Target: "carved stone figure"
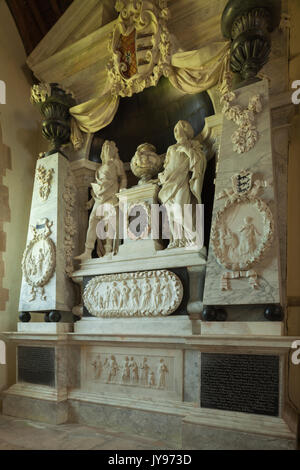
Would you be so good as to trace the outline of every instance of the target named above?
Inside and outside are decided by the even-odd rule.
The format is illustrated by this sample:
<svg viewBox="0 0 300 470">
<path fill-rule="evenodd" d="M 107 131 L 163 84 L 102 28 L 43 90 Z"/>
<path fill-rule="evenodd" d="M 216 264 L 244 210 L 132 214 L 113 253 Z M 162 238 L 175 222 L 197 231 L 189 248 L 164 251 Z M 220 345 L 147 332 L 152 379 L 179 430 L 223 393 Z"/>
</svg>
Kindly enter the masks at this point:
<svg viewBox="0 0 300 470">
<path fill-rule="evenodd" d="M 127 357 L 125 357 L 122 367 L 122 378 L 121 376 L 122 383 L 124 383 L 126 384 L 130 382 L 130 375 L 129 358 Z"/>
<path fill-rule="evenodd" d="M 149 384 L 148 382 L 149 387 L 154 387 L 156 383 L 155 378 L 155 373 L 152 371 L 150 371 L 149 378 Z"/>
<path fill-rule="evenodd" d="M 107 364 L 108 370 L 107 384 L 115 380 L 119 369 L 119 367 L 116 360 L 114 355 L 111 355 L 110 359 L 105 361 L 105 364 Z"/>
<path fill-rule="evenodd" d="M 239 250 L 241 256 L 246 255 L 250 255 L 254 253 L 256 249 L 257 245 L 256 240 L 256 235 L 261 235 L 252 222 L 252 218 L 250 217 L 245 217 L 244 222 L 245 222 L 239 231 L 241 232 Z"/>
<path fill-rule="evenodd" d="M 93 198 L 87 203 L 87 209 L 93 208 L 90 217 L 88 230 L 86 239 L 85 252 L 75 259 L 83 261 L 91 258 L 97 236 L 96 229 L 100 220 L 108 222 L 109 216 L 104 210 L 104 214 L 99 215 L 99 206 L 106 204 L 116 207 L 118 202 L 116 195 L 120 190 L 126 188 L 127 184 L 127 177 L 125 171 L 123 162 L 119 159 L 118 149 L 116 145 L 113 141 L 105 141 L 102 148 L 101 157 L 102 165 L 96 172 L 96 182 L 92 184 L 92 194 Z M 98 250 L 98 254 L 105 255 L 112 252 L 113 244 L 113 239 L 99 240 L 100 246 Z"/>
<path fill-rule="evenodd" d="M 159 198 L 166 208 L 168 215 L 170 227 L 170 242 L 168 248 L 174 248 L 195 245 L 195 214 L 192 218 L 192 224 L 185 223 L 184 214 L 184 207 L 188 204 L 201 204 L 201 195 L 205 170 L 207 165 L 206 159 L 200 143 L 193 139 L 194 133 L 192 126 L 186 121 L 179 121 L 175 127 L 174 132 L 177 143 L 168 149 L 164 165 L 164 171 L 158 175 L 162 188 L 159 194 Z"/>
<path fill-rule="evenodd" d="M 130 361 L 129 366 L 131 373 L 131 379 L 132 383 L 138 383 L 139 379 L 138 366 L 134 358 L 135 357 L 131 357 Z"/>
<path fill-rule="evenodd" d="M 167 367 L 164 361 L 164 359 L 161 359 L 158 368 L 158 388 L 165 388 L 166 386 L 166 374 L 169 372 Z"/>
<path fill-rule="evenodd" d="M 100 355 L 97 355 L 97 356 L 93 362 L 90 364 L 93 366 L 94 372 L 94 379 L 96 380 L 100 378 L 102 373 L 102 363 Z"/>
<path fill-rule="evenodd" d="M 148 381 L 150 368 L 148 364 L 148 359 L 146 358 L 144 358 L 143 362 L 140 368 L 141 370 L 141 384 L 144 385 L 148 385 Z"/>
</svg>

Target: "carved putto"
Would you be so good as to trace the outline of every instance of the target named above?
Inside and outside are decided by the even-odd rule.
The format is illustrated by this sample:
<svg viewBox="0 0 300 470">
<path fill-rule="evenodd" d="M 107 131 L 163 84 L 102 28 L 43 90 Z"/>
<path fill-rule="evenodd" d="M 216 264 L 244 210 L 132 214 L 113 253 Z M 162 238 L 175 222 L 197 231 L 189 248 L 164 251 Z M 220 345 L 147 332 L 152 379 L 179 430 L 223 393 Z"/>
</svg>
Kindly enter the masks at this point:
<svg viewBox="0 0 300 470">
<path fill-rule="evenodd" d="M 25 281 L 31 288 L 31 297 L 29 301 L 31 302 L 35 300 L 38 292 L 40 292 L 41 300 L 46 300 L 45 289 L 46 284 L 49 282 L 54 273 L 56 264 L 55 249 L 54 242 L 50 239 L 52 223 L 47 219 L 43 219 L 37 222 L 36 226 L 31 226 L 31 229 L 33 237 L 27 246 L 24 253 L 22 263 L 22 270 Z"/>
<path fill-rule="evenodd" d="M 162 75 L 167 76 L 171 61 L 171 41 L 169 32 L 167 28 L 167 22 L 169 15 L 169 11 L 167 7 L 167 0 L 117 0 L 115 7 L 119 14 L 109 45 L 109 49 L 112 54 L 112 58 L 109 62 L 107 68 L 112 93 L 125 97 L 143 91 L 145 87 L 155 86 Z"/>
<path fill-rule="evenodd" d="M 263 188 L 267 186 L 267 182 L 257 179 L 253 182 L 254 176 L 250 171 L 244 170 L 232 177 L 232 188 L 224 191 L 218 195 L 217 200 L 226 198 L 225 206 L 217 212 L 211 234 L 211 241 L 214 252 L 217 259 L 220 264 L 231 271 L 223 274 L 221 285 L 223 290 L 229 290 L 229 279 L 248 277 L 253 288 L 259 288 L 258 275 L 252 268 L 262 260 L 266 252 L 272 243 L 274 232 L 274 222 L 272 213 L 268 205 L 258 197 Z"/>
<path fill-rule="evenodd" d="M 201 145 L 197 140 L 193 139 L 194 133 L 192 126 L 186 121 L 180 121 L 175 126 L 174 133 L 177 143 L 169 147 L 164 164 L 164 171 L 158 175 L 161 189 L 158 197 L 165 206 L 168 214 L 170 229 L 170 243 L 168 248 L 174 248 L 192 246 L 197 245 L 196 235 L 196 220 L 195 213 L 191 214 L 192 218 L 192 224 L 187 223 L 187 219 L 184 214 L 185 206 L 189 205 L 190 209 L 193 205 L 201 204 L 201 195 L 205 171 L 207 164 L 206 158 Z"/>
<path fill-rule="evenodd" d="M 163 270 L 161 271 L 152 271 L 133 273 L 116 274 L 94 277 L 87 285 L 83 294 L 83 301 L 90 314 L 99 317 L 107 318 L 122 317 L 139 317 L 166 316 L 176 311 L 182 302 L 183 294 L 183 287 L 179 278 L 173 272 Z"/>
</svg>

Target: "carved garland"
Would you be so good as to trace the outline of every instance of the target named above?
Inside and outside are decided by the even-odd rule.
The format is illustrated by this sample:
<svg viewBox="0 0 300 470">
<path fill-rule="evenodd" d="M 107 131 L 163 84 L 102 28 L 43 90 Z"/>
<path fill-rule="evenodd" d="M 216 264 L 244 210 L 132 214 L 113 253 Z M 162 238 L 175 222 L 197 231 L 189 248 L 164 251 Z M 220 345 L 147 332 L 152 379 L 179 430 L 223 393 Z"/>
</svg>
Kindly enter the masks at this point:
<svg viewBox="0 0 300 470">
<path fill-rule="evenodd" d="M 267 204 L 257 196 L 261 188 L 267 186 L 267 182 L 257 181 L 252 185 L 252 173 L 243 170 L 241 173 L 232 177 L 233 189 L 223 191 L 216 199 L 228 198 L 223 208 L 217 212 L 213 225 L 211 235 L 211 241 L 215 256 L 219 264 L 233 272 L 223 273 L 221 281 L 221 286 L 222 290 L 227 290 L 230 288 L 229 279 L 249 278 L 252 288 L 259 288 L 257 273 L 252 268 L 264 258 L 266 252 L 272 244 L 274 235 L 274 219 L 271 211 Z M 257 210 L 262 218 L 263 234 L 257 249 L 244 261 L 238 262 L 230 262 L 227 258 L 221 243 L 221 233 L 224 233 L 224 228 L 226 224 L 226 216 L 230 209 L 248 204 Z M 239 187 L 237 181 L 243 181 L 242 186 Z"/>
<path fill-rule="evenodd" d="M 76 185 L 74 177 L 72 171 L 69 169 L 65 182 L 65 190 L 63 194 L 63 198 L 65 203 L 65 216 L 64 220 L 65 224 L 65 232 L 64 245 L 66 265 L 65 270 L 68 276 L 70 277 L 74 271 L 73 258 L 75 247 L 75 237 L 77 229 L 77 225 L 74 216 L 74 210 L 76 202 L 76 193 L 75 189 Z"/>
<path fill-rule="evenodd" d="M 238 105 L 232 106 L 232 101 L 236 100 L 236 95 L 232 90 L 232 76 L 231 72 L 227 71 L 224 74 L 223 82 L 220 88 L 221 96 L 220 100 L 223 107 L 222 112 L 228 120 L 235 122 L 238 126 L 238 130 L 233 134 L 231 138 L 233 144 L 233 150 L 240 154 L 247 152 L 254 148 L 258 140 L 259 136 L 255 123 L 255 115 L 262 111 L 262 100 L 261 95 L 257 94 L 250 98 L 249 103 L 247 108 L 243 108 Z"/>
<path fill-rule="evenodd" d="M 140 0 L 127 0 L 127 5 L 122 1 L 118 1 L 116 5 L 116 10 L 120 13 L 116 24 L 110 39 L 108 48 L 113 57 L 107 64 L 108 79 L 111 84 L 111 91 L 113 95 L 118 95 L 122 97 L 129 97 L 136 93 L 143 91 L 146 87 L 156 86 L 162 75 L 169 76 L 170 71 L 172 42 L 167 26 L 167 21 L 169 17 L 169 10 L 167 7 L 168 0 L 153 0 L 152 5 L 148 2 Z M 128 64 L 122 61 L 119 45 L 121 36 L 127 37 L 136 30 L 134 48 L 138 48 L 136 42 L 141 40 L 141 47 L 140 52 L 143 56 L 142 61 L 147 70 L 139 72 L 139 66 L 137 63 L 137 73 L 128 78 L 123 75 L 128 71 Z M 151 45 L 147 44 L 146 47 L 142 42 L 147 36 L 151 38 Z M 140 37 L 137 35 L 141 33 Z"/>
<path fill-rule="evenodd" d="M 25 250 L 22 261 L 22 271 L 26 283 L 31 286 L 31 293 L 32 297 L 28 300 L 31 302 L 35 300 L 38 290 L 40 290 L 42 300 L 47 300 L 44 287 L 50 280 L 54 273 L 56 264 L 56 251 L 54 242 L 50 238 L 52 222 L 47 219 L 38 222 L 36 226 L 31 226 L 31 229 L 33 236 L 32 240 L 28 244 Z M 34 253 L 34 249 L 38 249 L 39 246 L 39 254 L 42 256 L 40 260 L 36 259 L 36 255 Z"/>
<path fill-rule="evenodd" d="M 39 195 L 42 200 L 45 201 L 48 199 L 50 192 L 51 188 L 51 184 L 54 172 L 54 169 L 50 169 L 46 170 L 46 168 L 42 165 L 41 165 L 37 168 L 36 172 L 36 176 L 39 183 Z"/>
</svg>

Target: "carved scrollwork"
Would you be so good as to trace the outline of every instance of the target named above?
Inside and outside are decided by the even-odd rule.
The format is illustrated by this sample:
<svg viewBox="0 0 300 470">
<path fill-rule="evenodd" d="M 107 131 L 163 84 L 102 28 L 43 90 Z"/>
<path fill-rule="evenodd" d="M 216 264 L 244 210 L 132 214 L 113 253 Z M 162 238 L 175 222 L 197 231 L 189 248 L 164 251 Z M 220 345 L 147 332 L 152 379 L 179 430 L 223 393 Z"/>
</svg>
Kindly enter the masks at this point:
<svg viewBox="0 0 300 470">
<path fill-rule="evenodd" d="M 233 189 L 223 191 L 216 199 L 227 198 L 226 202 L 223 208 L 218 211 L 215 218 L 212 229 L 211 238 L 212 247 L 218 263 L 231 271 L 223 274 L 221 285 L 223 290 L 229 289 L 229 279 L 246 278 L 250 278 L 250 284 L 255 288 L 260 287 L 257 280 L 258 275 L 252 268 L 264 258 L 266 252 L 270 247 L 272 243 L 274 234 L 274 221 L 272 213 L 268 206 L 258 195 L 262 187 L 265 187 L 268 183 L 258 180 L 253 183 L 253 174 L 248 171 L 243 171 L 232 177 Z"/>
<path fill-rule="evenodd" d="M 109 318 L 118 317 L 138 317 L 165 316 L 169 315 L 178 309 L 182 301 L 183 295 L 183 287 L 181 282 L 177 275 L 169 271 L 162 270 L 160 271 L 153 271 L 107 275 L 94 277 L 87 285 L 83 294 L 83 301 L 90 314 L 99 317 Z"/>
<path fill-rule="evenodd" d="M 38 290 L 40 293 L 42 300 L 46 300 L 45 290 L 44 287 L 50 280 L 54 273 L 56 264 L 56 251 L 54 242 L 50 239 L 52 223 L 47 219 L 43 219 L 36 224 L 36 226 L 31 226 L 31 229 L 33 237 L 28 244 L 25 250 L 22 261 L 22 270 L 25 281 L 31 288 L 31 295 L 30 302 L 35 300 Z"/>
</svg>

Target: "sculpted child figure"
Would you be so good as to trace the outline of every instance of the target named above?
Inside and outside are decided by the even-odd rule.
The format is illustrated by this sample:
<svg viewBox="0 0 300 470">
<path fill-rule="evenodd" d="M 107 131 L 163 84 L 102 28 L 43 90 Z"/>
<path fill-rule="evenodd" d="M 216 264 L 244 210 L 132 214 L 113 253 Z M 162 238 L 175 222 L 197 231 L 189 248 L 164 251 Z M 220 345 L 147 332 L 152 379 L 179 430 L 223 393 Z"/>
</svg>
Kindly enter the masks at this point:
<svg viewBox="0 0 300 470">
<path fill-rule="evenodd" d="M 99 215 L 99 210 L 101 205 L 108 204 L 116 206 L 118 202 L 116 195 L 120 190 L 127 187 L 127 177 L 125 171 L 123 162 L 120 160 L 117 145 L 112 141 L 105 141 L 102 148 L 101 157 L 102 165 L 96 172 L 95 176 L 96 182 L 92 184 L 92 198 L 87 204 L 87 209 L 94 207 L 90 216 L 84 253 L 74 259 L 83 261 L 91 258 L 97 236 L 96 230 L 99 220 L 108 221 L 109 217 L 106 213 Z M 112 252 L 113 244 L 113 239 L 99 240 L 98 253 L 101 257 Z"/>
<path fill-rule="evenodd" d="M 165 205 L 168 216 L 170 228 L 170 242 L 168 248 L 175 248 L 196 245 L 195 234 L 196 226 L 195 213 L 193 212 L 191 223 L 188 223 L 188 217 L 184 218 L 184 211 L 185 205 L 190 205 L 201 204 L 201 195 L 205 171 L 207 165 L 206 158 L 201 145 L 197 140 L 193 139 L 194 133 L 192 126 L 186 121 L 179 121 L 175 127 L 174 133 L 177 143 L 169 147 L 164 164 L 164 171 L 158 175 L 159 180 L 162 187 L 159 196 L 160 201 Z"/>
</svg>

